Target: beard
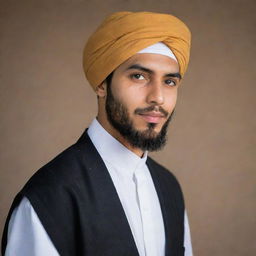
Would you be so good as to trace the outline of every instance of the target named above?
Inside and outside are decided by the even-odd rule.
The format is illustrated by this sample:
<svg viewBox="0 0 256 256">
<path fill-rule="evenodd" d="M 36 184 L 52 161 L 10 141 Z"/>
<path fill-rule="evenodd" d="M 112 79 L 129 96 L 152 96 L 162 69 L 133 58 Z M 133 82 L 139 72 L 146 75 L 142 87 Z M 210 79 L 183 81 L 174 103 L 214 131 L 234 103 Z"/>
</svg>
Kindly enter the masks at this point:
<svg viewBox="0 0 256 256">
<path fill-rule="evenodd" d="M 108 120 L 113 127 L 129 142 L 132 147 L 141 149 L 143 151 L 156 151 L 162 149 L 166 143 L 167 139 L 167 129 L 173 115 L 174 109 L 166 121 L 158 134 L 154 129 L 157 124 L 155 123 L 148 123 L 146 130 L 140 131 L 135 128 L 131 119 L 129 116 L 128 110 L 121 102 L 114 98 L 111 89 L 111 84 L 108 84 L 107 89 L 107 95 L 105 108 L 106 110 Z M 161 107 L 154 105 L 150 106 L 150 107 L 142 109 L 136 109 L 134 113 L 137 114 L 142 114 L 147 112 L 156 110 L 156 108 L 160 112 L 166 117 L 168 116 L 168 112 Z"/>
</svg>

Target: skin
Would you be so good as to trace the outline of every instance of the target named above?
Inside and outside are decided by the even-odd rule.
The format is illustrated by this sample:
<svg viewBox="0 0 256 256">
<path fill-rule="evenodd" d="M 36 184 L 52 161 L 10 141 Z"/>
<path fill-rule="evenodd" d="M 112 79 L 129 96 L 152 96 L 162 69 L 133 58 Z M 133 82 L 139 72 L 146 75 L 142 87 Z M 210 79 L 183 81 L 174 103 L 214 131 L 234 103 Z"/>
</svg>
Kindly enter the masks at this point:
<svg viewBox="0 0 256 256">
<path fill-rule="evenodd" d="M 177 94 L 180 83 L 179 67 L 177 62 L 169 57 L 158 54 L 142 53 L 144 54 L 136 54 L 120 65 L 114 72 L 111 84 L 112 95 L 121 102 L 128 110 L 129 116 L 133 123 L 134 128 L 140 131 L 144 131 L 148 129 L 149 123 L 154 124 L 154 128 L 155 134 L 158 134 L 175 107 L 177 99 Z M 96 88 L 96 92 L 98 96 L 98 113 L 97 118 L 100 124 L 115 138 L 126 147 L 140 157 L 144 154 L 141 149 L 132 147 L 128 141 L 110 124 L 107 118 L 105 107 L 107 91 L 107 85 L 105 81 Z M 139 108 L 143 109 L 151 106 L 155 106 L 155 110 L 141 114 L 136 113 L 135 110 Z M 161 106 L 168 114 L 167 116 L 158 110 Z"/>
</svg>

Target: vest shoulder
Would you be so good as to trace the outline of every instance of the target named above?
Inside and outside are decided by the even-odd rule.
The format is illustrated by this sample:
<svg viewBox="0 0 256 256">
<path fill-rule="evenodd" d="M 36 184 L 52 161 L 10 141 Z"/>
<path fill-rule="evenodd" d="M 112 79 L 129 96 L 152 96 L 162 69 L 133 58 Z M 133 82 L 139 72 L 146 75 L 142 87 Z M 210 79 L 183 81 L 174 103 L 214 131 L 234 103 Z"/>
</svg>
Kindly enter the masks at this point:
<svg viewBox="0 0 256 256">
<path fill-rule="evenodd" d="M 29 191 L 44 189 L 58 189 L 61 187 L 67 187 L 69 184 L 74 183 L 78 180 L 82 178 L 83 175 L 86 175 L 87 169 L 86 164 L 85 166 L 86 161 L 90 159 L 90 156 L 86 152 L 86 144 L 83 145 L 83 147 L 77 143 L 68 148 L 62 152 L 49 162 L 34 173 L 32 177 L 28 181 L 25 185 L 22 191 L 28 192 Z"/>
<path fill-rule="evenodd" d="M 147 162 L 148 166 L 152 168 L 158 172 L 158 174 L 175 183 L 179 184 L 179 183 L 176 177 L 172 172 L 162 165 L 160 164 L 150 157 L 148 157 Z"/>
</svg>

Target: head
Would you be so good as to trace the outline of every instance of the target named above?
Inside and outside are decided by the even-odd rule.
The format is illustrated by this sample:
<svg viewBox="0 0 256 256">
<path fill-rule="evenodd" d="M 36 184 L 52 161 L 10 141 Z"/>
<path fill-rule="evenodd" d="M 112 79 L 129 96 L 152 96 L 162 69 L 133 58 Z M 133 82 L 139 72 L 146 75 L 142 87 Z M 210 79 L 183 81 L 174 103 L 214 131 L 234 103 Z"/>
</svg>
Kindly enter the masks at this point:
<svg viewBox="0 0 256 256">
<path fill-rule="evenodd" d="M 166 140 L 166 131 L 174 110 L 177 98 L 177 92 L 181 78 L 184 74 L 188 64 L 190 43 L 190 33 L 186 25 L 174 16 L 163 14 L 143 12 L 139 13 L 120 12 L 114 14 L 107 18 L 89 39 L 86 45 L 84 53 L 84 68 L 87 78 L 97 94 L 99 106 L 98 119 L 105 129 L 122 143 L 129 148 L 136 148 L 142 151 L 147 150 L 153 151 L 161 148 Z M 171 56 L 157 52 L 144 51 L 144 49 L 161 41 L 171 52 Z"/>
<path fill-rule="evenodd" d="M 138 148 L 142 151 L 148 150 L 153 151 L 158 150 L 164 146 L 166 139 L 167 128 L 173 114 L 177 98 L 177 92 L 180 82 L 179 66 L 175 60 L 163 55 L 151 53 L 140 53 L 134 55 L 122 64 L 114 71 L 107 78 L 96 90 L 99 102 L 99 109 L 98 118 L 101 123 L 113 136 L 117 138 L 125 144 L 129 144 L 132 148 Z"/>
</svg>

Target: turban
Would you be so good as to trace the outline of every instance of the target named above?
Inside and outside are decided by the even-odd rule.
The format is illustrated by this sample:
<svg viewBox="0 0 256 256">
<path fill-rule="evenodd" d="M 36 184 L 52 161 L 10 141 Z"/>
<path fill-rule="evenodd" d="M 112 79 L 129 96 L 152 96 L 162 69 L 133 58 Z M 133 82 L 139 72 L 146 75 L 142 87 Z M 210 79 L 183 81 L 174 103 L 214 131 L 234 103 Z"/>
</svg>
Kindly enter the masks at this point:
<svg viewBox="0 0 256 256">
<path fill-rule="evenodd" d="M 143 49 L 158 42 L 162 42 L 170 48 L 178 61 L 180 74 L 183 76 L 186 70 L 189 61 L 190 41 L 190 32 L 186 25 L 177 18 L 169 14 L 165 14 L 146 12 L 118 12 L 107 17 L 94 33 L 91 36 L 88 40 L 84 50 L 83 63 L 84 70 L 86 77 L 91 85 L 94 89 L 104 81 L 109 74 L 113 71 L 121 64 L 138 52 Z"/>
</svg>

